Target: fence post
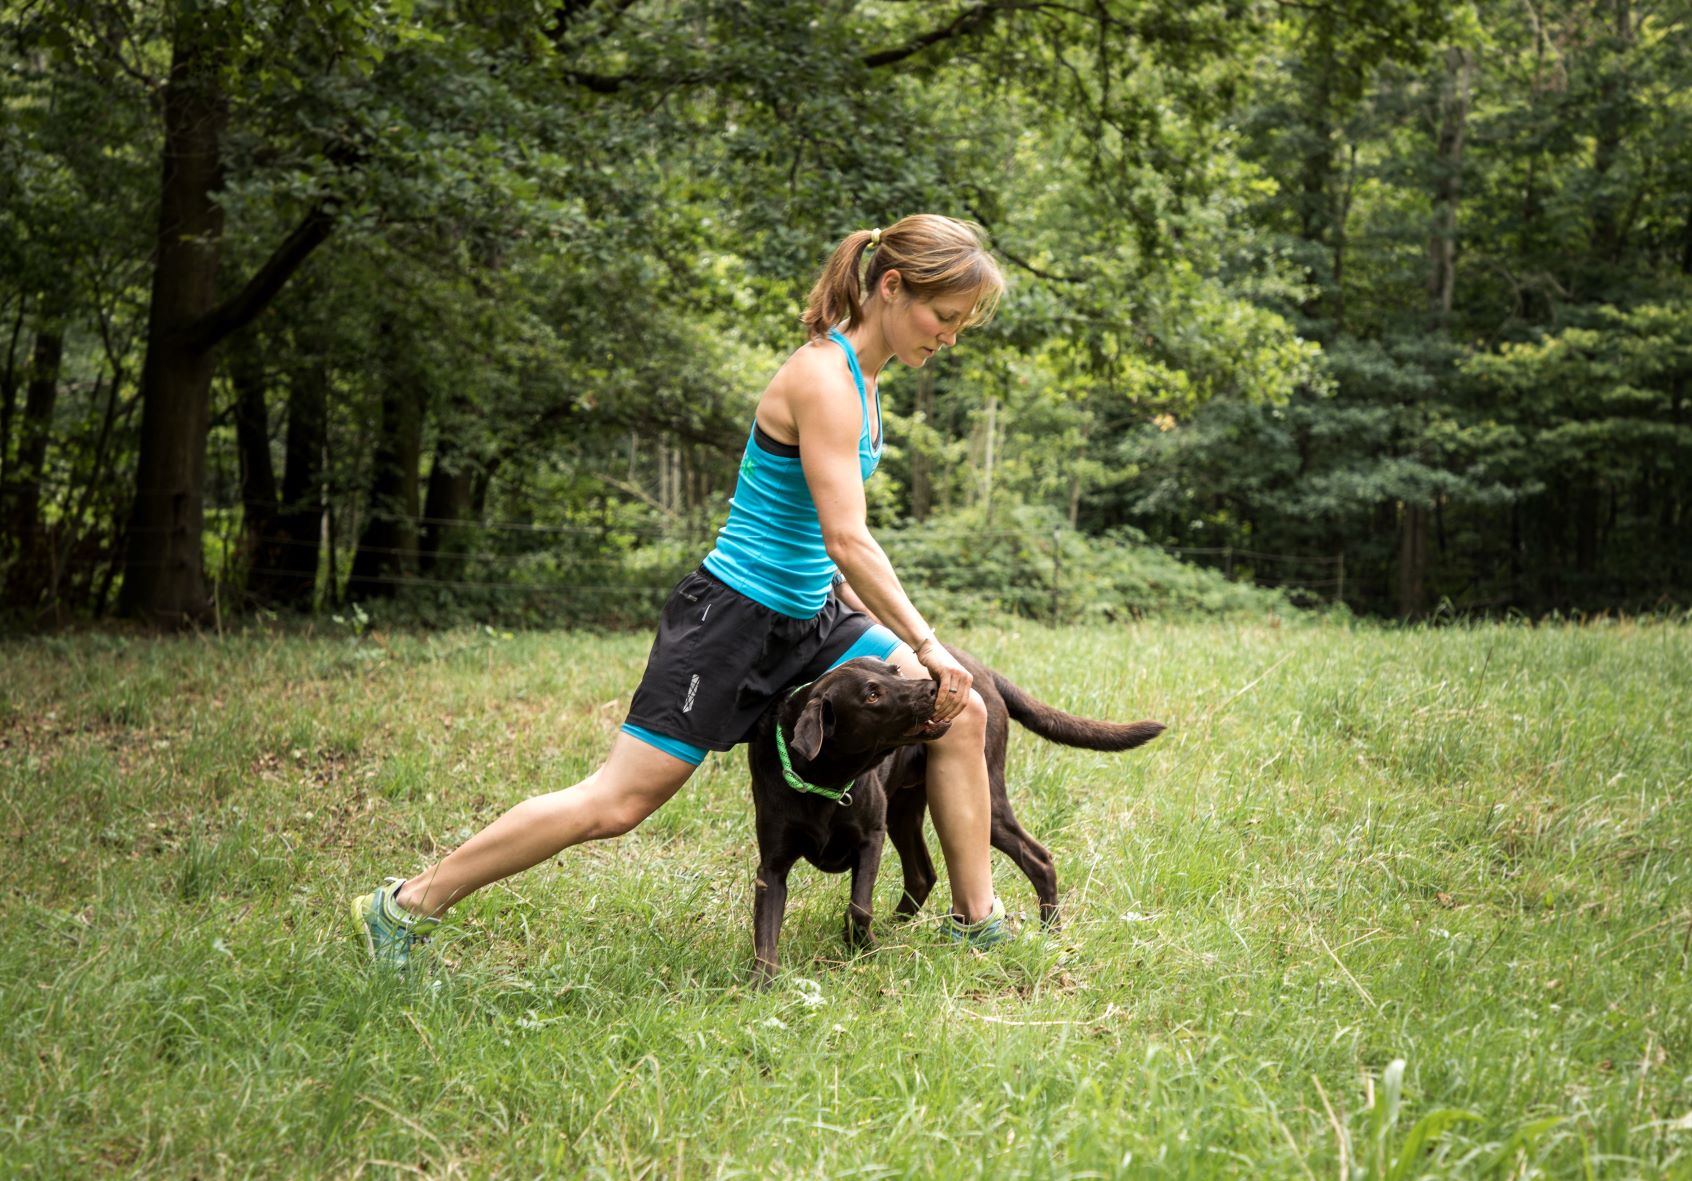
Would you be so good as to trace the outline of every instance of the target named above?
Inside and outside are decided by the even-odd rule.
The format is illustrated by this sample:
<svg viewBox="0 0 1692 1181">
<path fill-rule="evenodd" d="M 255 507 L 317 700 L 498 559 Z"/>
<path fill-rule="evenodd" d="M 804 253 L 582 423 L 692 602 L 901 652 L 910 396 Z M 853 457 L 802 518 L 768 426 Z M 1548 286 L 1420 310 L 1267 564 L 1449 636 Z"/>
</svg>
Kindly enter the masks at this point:
<svg viewBox="0 0 1692 1181">
<path fill-rule="evenodd" d="M 1225 577 L 1230 580 L 1233 580 L 1233 569 L 1234 565 L 1233 556 L 1233 547 L 1231 545 L 1224 547 Z"/>
<path fill-rule="evenodd" d="M 1335 600 L 1336 604 L 1344 604 L 1345 579 L 1345 561 L 1343 547 L 1338 553 L 1336 560 L 1337 574 L 1337 587 Z"/>
<path fill-rule="evenodd" d="M 1061 530 L 1054 528 L 1052 535 L 1053 545 L 1053 567 L 1051 589 L 1051 614 L 1054 627 L 1059 621 L 1059 600 L 1061 565 L 1061 555 L 1060 546 Z"/>
</svg>

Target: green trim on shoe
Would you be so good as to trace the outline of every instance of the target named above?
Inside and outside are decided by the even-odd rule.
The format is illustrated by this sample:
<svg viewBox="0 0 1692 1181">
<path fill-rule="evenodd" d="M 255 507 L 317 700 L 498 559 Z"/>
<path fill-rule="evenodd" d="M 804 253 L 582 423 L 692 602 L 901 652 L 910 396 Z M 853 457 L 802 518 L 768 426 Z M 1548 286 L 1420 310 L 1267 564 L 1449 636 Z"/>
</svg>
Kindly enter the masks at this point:
<svg viewBox="0 0 1692 1181">
<path fill-rule="evenodd" d="M 406 879 L 390 877 L 370 894 L 351 898 L 351 910 L 373 962 L 386 967 L 403 970 L 409 963 L 411 951 L 428 941 L 429 934 L 441 924 L 438 918 L 413 916 L 398 905 L 395 895 Z"/>
<path fill-rule="evenodd" d="M 985 950 L 1016 938 L 1016 934 L 1007 922 L 1005 909 L 1001 900 L 995 897 L 992 908 L 986 916 L 972 923 L 964 923 L 957 914 L 948 915 L 943 924 L 949 940 L 979 950 Z"/>
</svg>

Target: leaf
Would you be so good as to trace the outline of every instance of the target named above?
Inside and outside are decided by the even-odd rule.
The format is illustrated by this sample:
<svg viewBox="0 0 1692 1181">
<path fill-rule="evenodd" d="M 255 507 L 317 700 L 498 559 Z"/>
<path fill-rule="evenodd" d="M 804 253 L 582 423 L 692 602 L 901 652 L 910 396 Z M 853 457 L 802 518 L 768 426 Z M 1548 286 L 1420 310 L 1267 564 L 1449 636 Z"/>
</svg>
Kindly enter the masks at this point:
<svg viewBox="0 0 1692 1181">
<path fill-rule="evenodd" d="M 1518 1152 L 1530 1146 L 1563 1122 L 1565 1117 L 1551 1116 L 1529 1123 L 1517 1129 L 1493 1157 L 1484 1172 L 1488 1174 L 1504 1169 L 1513 1170 L 1513 1163 Z"/>
<path fill-rule="evenodd" d="M 1462 1122 L 1482 1122 L 1480 1116 L 1463 1109 L 1445 1108 L 1428 1113 L 1413 1126 L 1396 1158 L 1386 1173 L 1387 1181 L 1399 1181 L 1412 1176 L 1424 1150 L 1450 1127 Z"/>
</svg>

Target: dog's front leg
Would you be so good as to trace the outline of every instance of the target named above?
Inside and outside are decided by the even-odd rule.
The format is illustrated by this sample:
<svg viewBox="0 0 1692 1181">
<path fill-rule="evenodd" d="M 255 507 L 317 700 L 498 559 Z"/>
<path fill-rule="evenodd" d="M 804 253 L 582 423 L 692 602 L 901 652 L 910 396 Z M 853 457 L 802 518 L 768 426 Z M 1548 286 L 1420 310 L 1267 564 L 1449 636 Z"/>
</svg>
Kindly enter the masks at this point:
<svg viewBox="0 0 1692 1181">
<path fill-rule="evenodd" d="M 860 847 L 851 871 L 851 900 L 845 916 L 845 937 L 848 945 L 858 948 L 874 947 L 875 940 L 871 929 L 873 893 L 886 836 L 885 830 L 877 830 L 868 836 Z"/>
<path fill-rule="evenodd" d="M 787 875 L 793 863 L 792 858 L 779 862 L 765 862 L 760 865 L 755 883 L 754 923 L 755 960 L 752 981 L 757 988 L 769 984 L 778 969 L 777 943 L 784 915 L 787 892 Z"/>
<path fill-rule="evenodd" d="M 914 917 L 920 910 L 938 880 L 923 832 L 923 822 L 926 810 L 926 793 L 920 788 L 912 788 L 894 793 L 889 803 L 887 821 L 887 832 L 900 858 L 905 888 L 894 912 L 897 917 Z"/>
</svg>

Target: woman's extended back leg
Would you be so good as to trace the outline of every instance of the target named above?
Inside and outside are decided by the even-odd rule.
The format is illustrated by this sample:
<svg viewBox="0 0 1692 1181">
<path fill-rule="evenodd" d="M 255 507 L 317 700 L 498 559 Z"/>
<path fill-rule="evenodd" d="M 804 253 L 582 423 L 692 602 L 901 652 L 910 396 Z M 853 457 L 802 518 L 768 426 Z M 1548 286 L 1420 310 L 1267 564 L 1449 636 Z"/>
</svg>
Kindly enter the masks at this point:
<svg viewBox="0 0 1692 1181">
<path fill-rule="evenodd" d="M 694 765 L 620 731 L 600 769 L 572 787 L 532 797 L 517 804 L 430 869 L 409 878 L 395 898 L 410 913 L 437 916 L 478 889 L 547 860 L 564 849 L 586 841 L 614 837 L 630 831 L 677 793 L 694 771 Z"/>
</svg>

